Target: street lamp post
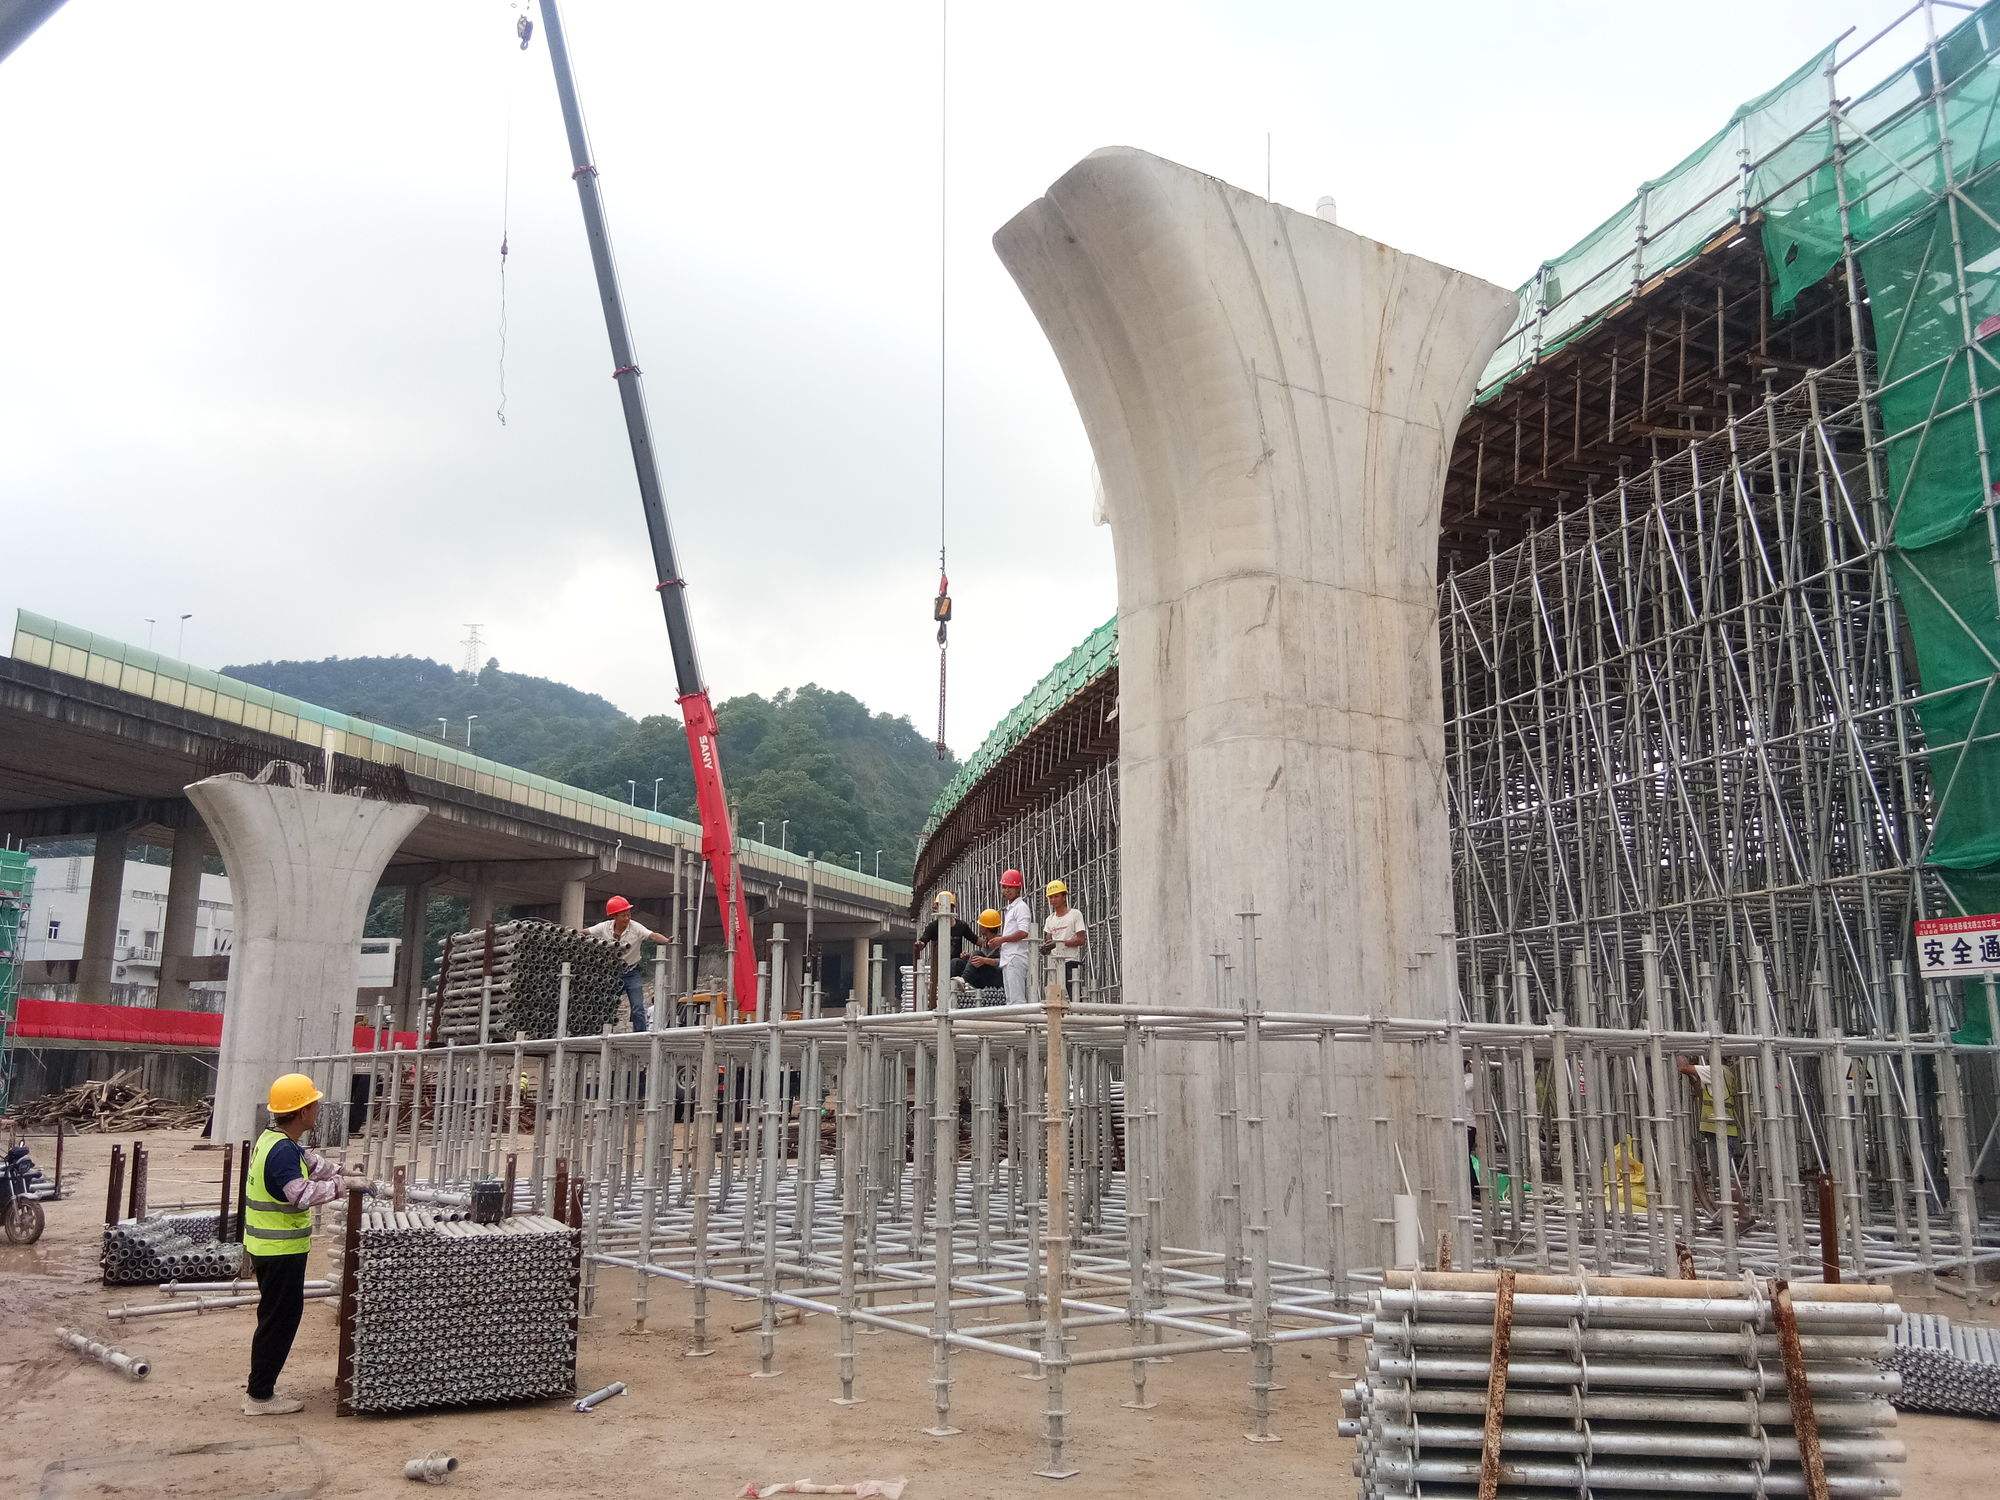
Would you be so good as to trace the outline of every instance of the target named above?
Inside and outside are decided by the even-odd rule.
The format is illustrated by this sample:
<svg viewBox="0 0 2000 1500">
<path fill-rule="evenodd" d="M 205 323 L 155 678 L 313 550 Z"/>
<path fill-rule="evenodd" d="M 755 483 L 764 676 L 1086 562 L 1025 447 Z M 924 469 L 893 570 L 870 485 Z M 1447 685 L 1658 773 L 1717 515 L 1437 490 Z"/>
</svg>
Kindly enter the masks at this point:
<svg viewBox="0 0 2000 1500">
<path fill-rule="evenodd" d="M 876 878 L 880 879 L 882 849 L 875 850 L 875 868 L 874 873 Z"/>
<path fill-rule="evenodd" d="M 187 621 L 192 618 L 192 612 L 179 614 L 179 628 L 177 636 L 176 659 L 184 659 L 184 648 L 185 626 Z"/>
<path fill-rule="evenodd" d="M 636 806 L 636 779 L 628 779 L 628 804 Z"/>
<path fill-rule="evenodd" d="M 785 819 L 781 821 L 781 850 L 788 850 L 788 835 L 789 819 Z"/>
<path fill-rule="evenodd" d="M 448 740 L 448 719 L 444 717 L 439 717 L 437 721 L 440 726 L 440 740 Z"/>
<path fill-rule="evenodd" d="M 664 777 L 655 777 L 653 783 L 653 804 L 652 809 L 656 814 L 659 810 L 659 793 Z"/>
<path fill-rule="evenodd" d="M 857 873 L 861 873 L 863 866 L 863 851 L 857 848 L 856 855 L 857 864 L 856 862 Z"/>
<path fill-rule="evenodd" d="M 471 750 L 473 742 L 473 722 L 480 716 L 476 714 L 468 714 L 467 719 L 466 747 Z"/>
<path fill-rule="evenodd" d="M 157 623 L 155 617 L 145 617 L 145 622 L 149 626 L 147 647 L 150 650 L 153 644 L 154 636 L 154 628 Z"/>
</svg>

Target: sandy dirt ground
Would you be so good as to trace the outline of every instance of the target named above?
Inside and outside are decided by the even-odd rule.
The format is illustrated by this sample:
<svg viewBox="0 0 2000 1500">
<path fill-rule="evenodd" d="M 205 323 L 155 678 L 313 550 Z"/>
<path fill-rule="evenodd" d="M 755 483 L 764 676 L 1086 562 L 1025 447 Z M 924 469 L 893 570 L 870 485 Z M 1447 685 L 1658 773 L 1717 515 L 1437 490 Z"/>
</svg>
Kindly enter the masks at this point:
<svg viewBox="0 0 2000 1500">
<path fill-rule="evenodd" d="M 954 1415 L 962 1436 L 930 1438 L 929 1345 L 900 1335 L 861 1334 L 857 1407 L 834 1406 L 836 1326 L 818 1317 L 780 1330 L 777 1380 L 754 1380 L 754 1336 L 724 1334 L 713 1357 L 688 1360 L 688 1297 L 656 1283 L 647 1333 L 633 1332 L 630 1279 L 607 1274 L 581 1346 L 578 1384 L 586 1391 L 622 1379 L 630 1392 L 585 1416 L 560 1403 L 393 1418 L 336 1418 L 334 1302 L 310 1302 L 282 1385 L 307 1405 L 298 1417 L 250 1419 L 240 1413 L 253 1308 L 113 1323 L 108 1307 L 159 1299 L 151 1289 L 103 1289 L 96 1267 L 110 1140 L 72 1139 L 65 1160 L 66 1201 L 49 1205 L 49 1231 L 35 1248 L 0 1247 L 0 1493 L 9 1496 L 351 1496 L 418 1492 L 400 1477 L 404 1460 L 442 1449 L 462 1462 L 447 1487 L 468 1494 L 736 1496 L 747 1482 L 908 1478 L 910 1499 L 1079 1493 L 1188 1497 L 1246 1493 L 1353 1497 L 1352 1444 L 1336 1434 L 1343 1369 L 1331 1342 L 1280 1353 L 1275 1445 L 1245 1442 L 1248 1361 L 1240 1355 L 1198 1356 L 1151 1367 L 1152 1412 L 1120 1410 L 1130 1393 L 1124 1366 L 1089 1368 L 1071 1375 L 1071 1454 L 1081 1474 L 1061 1485 L 1037 1478 L 1041 1388 L 1001 1361 L 968 1355 L 954 1359 Z M 2000 1491 L 2000 1424 L 1911 1415 L 1899 1430 L 1910 1449 L 1905 1494 L 1963 1500 Z M 197 1148 L 190 1132 L 153 1134 L 150 1201 L 213 1200 L 221 1153 Z M 58 1345 L 52 1331 L 65 1322 L 154 1361 L 151 1379 L 135 1385 Z M 753 1304 L 714 1310 L 710 1328 L 749 1321 Z M 324 1230 L 313 1251 L 312 1274 L 329 1275 L 333 1257 Z M 1963 1317 L 1962 1301 L 1939 1309 Z"/>
</svg>

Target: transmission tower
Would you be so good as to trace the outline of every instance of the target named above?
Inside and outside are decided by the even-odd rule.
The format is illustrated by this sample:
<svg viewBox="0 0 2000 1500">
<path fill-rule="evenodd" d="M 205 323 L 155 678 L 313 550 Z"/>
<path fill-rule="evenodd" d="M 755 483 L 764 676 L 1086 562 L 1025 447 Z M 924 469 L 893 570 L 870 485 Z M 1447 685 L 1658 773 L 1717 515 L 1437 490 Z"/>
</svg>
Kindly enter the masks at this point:
<svg viewBox="0 0 2000 1500">
<path fill-rule="evenodd" d="M 465 626 L 469 634 L 460 642 L 464 650 L 463 671 L 468 675 L 477 676 L 482 668 L 484 645 L 481 622 L 468 622 Z"/>
</svg>

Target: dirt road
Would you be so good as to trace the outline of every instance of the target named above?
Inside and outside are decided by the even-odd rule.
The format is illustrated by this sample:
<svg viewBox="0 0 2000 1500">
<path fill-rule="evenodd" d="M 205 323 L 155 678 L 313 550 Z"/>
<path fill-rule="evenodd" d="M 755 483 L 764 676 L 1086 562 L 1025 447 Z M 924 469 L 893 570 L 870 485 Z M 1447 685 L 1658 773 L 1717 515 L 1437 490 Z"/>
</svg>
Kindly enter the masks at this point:
<svg viewBox="0 0 2000 1500">
<path fill-rule="evenodd" d="M 1151 1367 L 1152 1412 L 1120 1410 L 1131 1392 L 1122 1367 L 1087 1368 L 1070 1377 L 1072 1454 L 1082 1474 L 1062 1485 L 1036 1478 L 1041 1388 L 996 1359 L 955 1359 L 954 1416 L 964 1435 L 930 1439 L 929 1346 L 907 1336 L 861 1334 L 857 1407 L 835 1407 L 835 1326 L 818 1317 L 779 1331 L 778 1380 L 753 1380 L 754 1337 L 725 1335 L 712 1358 L 687 1359 L 687 1295 L 656 1285 L 648 1333 L 633 1333 L 629 1278 L 607 1275 L 583 1339 L 578 1380 L 584 1390 L 622 1379 L 630 1392 L 583 1416 L 564 1403 L 395 1418 L 334 1417 L 334 1303 L 311 1302 L 282 1385 L 307 1401 L 299 1417 L 251 1419 L 240 1414 L 252 1309 L 113 1324 L 104 1310 L 119 1303 L 160 1300 L 150 1289 L 103 1289 L 96 1264 L 110 1140 L 85 1137 L 69 1146 L 66 1201 L 49 1206 L 49 1233 L 34 1249 L 0 1248 L 0 1494 L 27 1496 L 352 1496 L 415 1493 L 400 1476 L 403 1461 L 437 1448 L 461 1459 L 449 1488 L 467 1494 L 734 1496 L 749 1482 L 907 1477 L 910 1500 L 1080 1493 L 1180 1497 L 1264 1494 L 1352 1497 L 1351 1444 L 1336 1435 L 1341 1377 L 1331 1344 L 1280 1353 L 1275 1446 L 1244 1442 L 1248 1361 L 1235 1355 L 1193 1357 Z M 1899 1431 L 1911 1450 L 1905 1493 L 1962 1500 L 1993 1492 L 2000 1466 L 2000 1425 L 1910 1416 Z M 150 1198 L 211 1201 L 221 1157 L 179 1132 L 154 1134 Z M 152 1378 L 136 1386 L 58 1346 L 51 1330 L 67 1322 L 153 1360 Z M 711 1328 L 753 1317 L 749 1305 L 712 1313 Z M 324 1232 L 312 1255 L 316 1274 L 332 1266 Z"/>
</svg>

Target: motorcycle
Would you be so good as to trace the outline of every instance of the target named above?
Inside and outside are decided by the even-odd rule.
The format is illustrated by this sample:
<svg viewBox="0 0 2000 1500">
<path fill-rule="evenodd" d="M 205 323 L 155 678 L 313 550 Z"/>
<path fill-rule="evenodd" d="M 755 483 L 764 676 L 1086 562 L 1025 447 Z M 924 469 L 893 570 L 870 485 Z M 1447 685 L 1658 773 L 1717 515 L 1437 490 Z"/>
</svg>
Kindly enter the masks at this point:
<svg viewBox="0 0 2000 1500">
<path fill-rule="evenodd" d="M 26 1143 L 17 1143 L 7 1150 L 4 1159 L 0 1159 L 0 1232 L 8 1243 L 25 1245 L 37 1242 L 45 1229 L 45 1211 L 34 1190 L 44 1175 L 33 1163 Z"/>
</svg>

